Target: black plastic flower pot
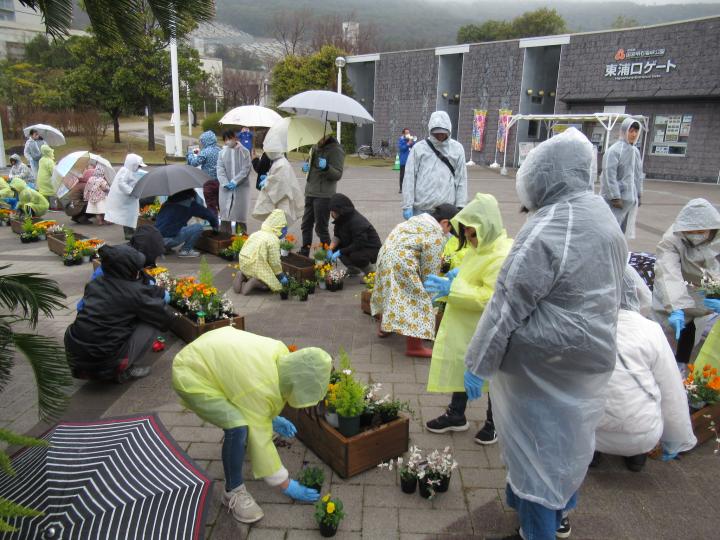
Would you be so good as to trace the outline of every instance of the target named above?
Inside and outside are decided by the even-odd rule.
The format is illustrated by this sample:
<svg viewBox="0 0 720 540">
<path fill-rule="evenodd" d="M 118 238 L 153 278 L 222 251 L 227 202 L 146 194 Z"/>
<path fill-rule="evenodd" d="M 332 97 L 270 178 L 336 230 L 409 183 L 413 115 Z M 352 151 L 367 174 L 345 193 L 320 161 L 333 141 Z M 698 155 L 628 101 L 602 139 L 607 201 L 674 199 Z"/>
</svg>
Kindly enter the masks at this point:
<svg viewBox="0 0 720 540">
<path fill-rule="evenodd" d="M 337 525 L 327 524 L 322 521 L 319 525 L 320 534 L 324 537 L 334 537 L 337 532 Z"/>
<path fill-rule="evenodd" d="M 29 238 L 25 238 L 21 237 L 20 239 L 21 243 L 26 244 L 31 242 L 31 239 Z"/>
<path fill-rule="evenodd" d="M 279 293 L 281 301 L 282 300 L 288 300 L 289 297 L 289 293 L 287 292 L 281 292 Z"/>
<path fill-rule="evenodd" d="M 394 420 L 398 417 L 398 413 L 396 412 L 386 412 L 384 411 L 380 413 L 380 415 L 382 423 L 388 423 Z"/>
<path fill-rule="evenodd" d="M 34 236 L 30 238 L 30 242 L 35 243 L 33 242 L 38 242 L 39 240 L 40 239 L 36 236 Z"/>
<path fill-rule="evenodd" d="M 451 476 L 449 475 L 445 476 L 440 477 L 440 482 L 439 484 L 435 486 L 435 491 L 438 492 L 448 492 Z"/>
<path fill-rule="evenodd" d="M 310 288 L 308 288 L 308 294 L 314 294 L 315 292 L 315 285 L 314 285 Z"/>
<path fill-rule="evenodd" d="M 335 290 L 343 290 L 344 284 L 343 280 L 342 282 L 341 280 L 337 285 L 337 289 Z"/>
<path fill-rule="evenodd" d="M 420 492 L 421 497 L 428 499 L 432 497 L 433 493 L 428 482 L 427 476 L 426 478 L 418 479 L 419 494 Z"/>
<path fill-rule="evenodd" d="M 360 427 L 366 427 L 371 425 L 372 423 L 373 418 L 374 414 L 371 412 L 365 412 L 360 415 Z"/>
<path fill-rule="evenodd" d="M 74 260 L 70 259 L 71 260 L 65 259 L 63 261 L 64 266 L 71 266 L 75 265 L 75 264 Z"/>
<path fill-rule="evenodd" d="M 308 300 L 308 294 L 306 293 L 302 295 L 301 294 L 298 298 L 300 302 L 301 301 L 304 302 Z"/>
<path fill-rule="evenodd" d="M 402 492 L 409 494 L 415 493 L 417 488 L 418 480 L 416 476 L 412 476 L 411 478 L 405 478 L 401 475 L 401 484 L 400 482 Z"/>
<path fill-rule="evenodd" d="M 359 433 L 360 429 L 360 415 L 352 417 L 346 417 L 338 414 L 339 424 L 338 431 L 346 437 L 351 437 Z"/>
</svg>

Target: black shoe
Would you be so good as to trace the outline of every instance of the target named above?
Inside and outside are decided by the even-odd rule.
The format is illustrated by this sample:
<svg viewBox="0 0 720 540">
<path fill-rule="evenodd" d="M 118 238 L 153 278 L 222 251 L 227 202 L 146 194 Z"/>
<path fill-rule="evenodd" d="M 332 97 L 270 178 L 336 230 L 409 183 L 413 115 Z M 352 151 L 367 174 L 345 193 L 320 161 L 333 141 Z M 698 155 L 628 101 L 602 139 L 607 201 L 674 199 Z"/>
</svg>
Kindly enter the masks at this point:
<svg viewBox="0 0 720 540">
<path fill-rule="evenodd" d="M 491 445 L 497 443 L 497 434 L 494 427 L 494 423 L 486 421 L 482 429 L 475 434 L 474 440 L 477 444 L 484 445 Z"/>
<path fill-rule="evenodd" d="M 306 257 L 309 257 L 309 248 L 305 247 L 304 247 L 299 250 L 299 254 Z"/>
<path fill-rule="evenodd" d="M 561 521 L 560 527 L 556 530 L 556 537 L 561 539 L 565 539 L 570 537 L 572 531 L 569 519 L 569 517 L 564 517 Z"/>
<path fill-rule="evenodd" d="M 145 377 L 149 375 L 151 371 L 151 367 L 149 366 L 139 367 L 135 366 L 137 367 L 132 367 L 128 370 L 128 374 L 131 379 L 137 379 Z"/>
<path fill-rule="evenodd" d="M 595 451 L 593 455 L 593 457 L 589 465 L 590 468 L 594 468 L 598 466 L 599 466 L 600 463 L 602 458 L 602 454 L 600 452 L 596 451 Z"/>
<path fill-rule="evenodd" d="M 640 454 L 637 455 L 625 457 L 625 462 L 628 469 L 633 472 L 640 472 L 643 468 L 647 460 L 647 454 Z"/>
<path fill-rule="evenodd" d="M 463 417 L 451 417 L 446 413 L 426 423 L 426 429 L 431 432 L 441 434 L 450 431 L 467 431 L 469 428 L 469 424 L 463 415 Z"/>
</svg>

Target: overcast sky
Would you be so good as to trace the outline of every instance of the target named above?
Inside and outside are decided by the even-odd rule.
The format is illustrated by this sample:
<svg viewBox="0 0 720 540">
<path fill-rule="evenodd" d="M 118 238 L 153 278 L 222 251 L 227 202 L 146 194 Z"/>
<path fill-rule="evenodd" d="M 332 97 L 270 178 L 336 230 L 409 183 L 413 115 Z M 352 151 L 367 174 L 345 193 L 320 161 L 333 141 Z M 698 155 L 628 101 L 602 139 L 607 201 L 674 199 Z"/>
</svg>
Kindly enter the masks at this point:
<svg viewBox="0 0 720 540">
<path fill-rule="evenodd" d="M 700 3 L 707 4 L 720 4 L 720 0 L 609 0 L 610 2 L 617 1 L 629 1 L 636 4 L 645 5 L 674 4 L 696 4 Z M 560 0 L 556 1 L 548 0 L 543 3 L 547 6 L 551 7 L 558 4 L 569 3 L 569 0 Z M 603 0 L 573 0 L 573 3 L 598 3 Z M 482 3 L 488 0 L 449 0 L 469 3 Z M 431 0 L 434 1 L 440 1 L 447 2 L 448 0 Z"/>
</svg>

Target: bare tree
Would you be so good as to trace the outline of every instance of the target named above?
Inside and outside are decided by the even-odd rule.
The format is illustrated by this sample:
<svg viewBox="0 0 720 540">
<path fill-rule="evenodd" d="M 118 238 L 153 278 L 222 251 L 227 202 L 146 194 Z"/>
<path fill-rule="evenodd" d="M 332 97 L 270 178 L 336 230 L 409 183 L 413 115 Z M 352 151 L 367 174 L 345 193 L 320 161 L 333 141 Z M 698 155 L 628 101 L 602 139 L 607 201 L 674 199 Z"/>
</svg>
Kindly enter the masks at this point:
<svg viewBox="0 0 720 540">
<path fill-rule="evenodd" d="M 260 72 L 230 69 L 228 68 L 223 70 L 223 93 L 226 107 L 231 107 L 250 104 L 258 104 L 262 88 L 262 82 L 264 78 L 264 72 Z"/>
<path fill-rule="evenodd" d="M 352 12 L 344 17 L 337 15 L 324 17 L 316 21 L 313 27 L 310 44 L 312 50 L 317 51 L 326 45 L 331 45 L 343 50 L 350 54 L 363 54 L 379 51 L 380 32 L 374 22 L 359 24 L 359 31 L 354 40 L 351 35 L 346 35 L 343 29 L 343 22 L 356 20 L 356 13 Z"/>
<path fill-rule="evenodd" d="M 285 12 L 277 12 L 273 15 L 272 30 L 272 35 L 283 47 L 286 55 L 302 54 L 303 43 L 309 28 L 312 17 L 312 13 L 308 8 L 287 13 Z"/>
</svg>

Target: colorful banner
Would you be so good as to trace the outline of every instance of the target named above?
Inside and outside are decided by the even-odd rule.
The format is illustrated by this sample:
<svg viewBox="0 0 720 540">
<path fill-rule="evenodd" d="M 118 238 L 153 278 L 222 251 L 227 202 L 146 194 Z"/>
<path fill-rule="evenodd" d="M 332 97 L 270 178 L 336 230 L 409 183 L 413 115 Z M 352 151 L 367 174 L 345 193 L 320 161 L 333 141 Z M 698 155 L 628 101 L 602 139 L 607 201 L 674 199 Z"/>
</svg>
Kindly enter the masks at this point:
<svg viewBox="0 0 720 540">
<path fill-rule="evenodd" d="M 474 109 L 474 117 L 472 133 L 472 150 L 476 151 L 480 151 L 483 149 L 484 141 L 484 136 L 487 114 L 487 110 Z"/>
<path fill-rule="evenodd" d="M 508 109 L 500 109 L 499 111 L 498 128 L 497 132 L 496 149 L 500 152 L 505 152 L 506 141 L 507 137 L 507 127 L 511 117 L 512 111 Z"/>
</svg>

